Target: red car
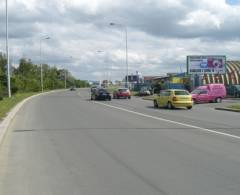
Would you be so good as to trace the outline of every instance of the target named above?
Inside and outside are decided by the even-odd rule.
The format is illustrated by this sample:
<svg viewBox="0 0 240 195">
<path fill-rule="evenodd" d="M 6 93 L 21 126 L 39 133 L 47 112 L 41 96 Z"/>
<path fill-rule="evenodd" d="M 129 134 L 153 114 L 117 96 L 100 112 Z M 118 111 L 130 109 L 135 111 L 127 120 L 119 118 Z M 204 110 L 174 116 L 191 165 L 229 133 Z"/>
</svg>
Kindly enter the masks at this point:
<svg viewBox="0 0 240 195">
<path fill-rule="evenodd" d="M 116 99 L 123 98 L 128 99 L 126 98 L 130 99 L 131 98 L 131 94 L 129 89 L 125 88 L 119 88 L 118 90 L 113 93 L 113 98 Z"/>
</svg>

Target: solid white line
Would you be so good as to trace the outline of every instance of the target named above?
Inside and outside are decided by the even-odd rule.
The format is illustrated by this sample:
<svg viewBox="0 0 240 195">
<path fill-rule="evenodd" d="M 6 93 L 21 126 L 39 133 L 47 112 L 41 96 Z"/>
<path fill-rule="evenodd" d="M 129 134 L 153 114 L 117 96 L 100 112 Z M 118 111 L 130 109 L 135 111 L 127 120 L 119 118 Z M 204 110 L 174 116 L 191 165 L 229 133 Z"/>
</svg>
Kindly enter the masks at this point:
<svg viewBox="0 0 240 195">
<path fill-rule="evenodd" d="M 149 115 L 138 112 L 137 112 L 123 108 L 110 105 L 100 102 L 94 101 L 94 103 L 98 104 L 112 108 L 120 110 L 137 115 L 153 119 L 166 122 L 183 126 L 200 130 L 207 132 L 208 132 L 220 135 L 226 136 L 237 139 L 240 139 L 240 136 L 238 136 L 230 134 L 217 131 L 205 128 L 184 123 L 179 122 L 166 119 L 159 117 Z"/>
</svg>

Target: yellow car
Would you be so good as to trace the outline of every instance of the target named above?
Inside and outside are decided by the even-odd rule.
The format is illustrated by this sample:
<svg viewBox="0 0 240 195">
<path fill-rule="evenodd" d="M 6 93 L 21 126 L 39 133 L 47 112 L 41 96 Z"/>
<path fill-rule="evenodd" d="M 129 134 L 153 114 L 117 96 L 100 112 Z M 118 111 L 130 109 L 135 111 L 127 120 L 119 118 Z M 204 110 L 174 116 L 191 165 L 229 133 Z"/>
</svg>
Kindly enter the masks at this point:
<svg viewBox="0 0 240 195">
<path fill-rule="evenodd" d="M 170 109 L 180 107 L 186 107 L 187 109 L 191 109 L 193 105 L 193 102 L 191 94 L 185 90 L 175 89 L 171 89 L 167 90 L 164 90 L 160 92 L 160 94 L 155 97 L 153 101 L 154 105 L 155 108 L 162 107 L 166 107 Z"/>
</svg>

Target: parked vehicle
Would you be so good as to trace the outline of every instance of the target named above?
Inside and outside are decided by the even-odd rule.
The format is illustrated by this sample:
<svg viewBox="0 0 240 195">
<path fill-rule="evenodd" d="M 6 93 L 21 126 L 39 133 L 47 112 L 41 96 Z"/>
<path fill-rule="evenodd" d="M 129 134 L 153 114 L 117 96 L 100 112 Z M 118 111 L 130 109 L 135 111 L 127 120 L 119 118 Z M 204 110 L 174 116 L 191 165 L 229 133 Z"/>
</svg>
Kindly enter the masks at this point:
<svg viewBox="0 0 240 195">
<path fill-rule="evenodd" d="M 129 89 L 125 88 L 119 88 L 118 90 L 113 93 L 113 98 L 117 99 L 122 98 L 128 99 L 126 98 L 130 99 L 131 98 L 131 94 Z"/>
<path fill-rule="evenodd" d="M 95 91 L 97 88 L 97 86 L 92 86 L 91 88 L 91 92 Z"/>
<path fill-rule="evenodd" d="M 73 85 L 71 88 L 70 86 L 70 91 L 76 91 L 76 89 Z"/>
<path fill-rule="evenodd" d="M 234 97 L 239 97 L 240 99 L 240 85 L 231 85 L 226 87 L 227 93 L 227 95 Z"/>
<path fill-rule="evenodd" d="M 201 86 L 197 87 L 196 89 L 191 92 L 194 103 L 215 102 L 218 103 L 222 102 L 222 99 L 226 97 L 226 89 L 224 85 L 225 84 L 207 84 L 209 85 Z"/>
<path fill-rule="evenodd" d="M 106 89 L 102 88 L 97 88 L 91 92 L 91 100 L 109 100 L 109 101 L 111 100 L 111 96 L 110 94 Z"/>
<path fill-rule="evenodd" d="M 147 96 L 152 94 L 150 89 L 146 87 L 142 87 L 139 92 L 139 96 Z"/>
<path fill-rule="evenodd" d="M 174 108 L 185 107 L 188 109 L 191 109 L 193 105 L 192 97 L 191 95 L 188 91 L 184 90 L 176 89 L 172 89 L 168 90 L 162 90 L 159 95 L 157 95 L 153 101 L 154 105 L 155 108 L 162 107 L 166 107 L 170 109 Z"/>
</svg>

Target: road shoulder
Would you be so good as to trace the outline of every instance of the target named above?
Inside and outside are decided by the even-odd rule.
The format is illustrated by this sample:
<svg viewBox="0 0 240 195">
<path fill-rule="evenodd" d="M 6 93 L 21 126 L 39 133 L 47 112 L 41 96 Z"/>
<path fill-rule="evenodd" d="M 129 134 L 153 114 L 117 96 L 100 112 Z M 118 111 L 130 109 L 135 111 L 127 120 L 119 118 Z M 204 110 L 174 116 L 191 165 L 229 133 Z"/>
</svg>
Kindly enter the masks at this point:
<svg viewBox="0 0 240 195">
<path fill-rule="evenodd" d="M 36 97 L 50 93 L 56 92 L 56 90 L 48 92 L 47 92 L 34 95 L 31 96 L 21 101 L 15 106 L 11 109 L 9 113 L 7 113 L 6 117 L 1 121 L 0 122 L 0 147 L 2 143 L 2 142 L 11 123 L 17 113 L 25 103 L 32 99 Z M 59 91 L 58 89 L 57 91 Z"/>
</svg>

